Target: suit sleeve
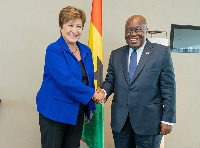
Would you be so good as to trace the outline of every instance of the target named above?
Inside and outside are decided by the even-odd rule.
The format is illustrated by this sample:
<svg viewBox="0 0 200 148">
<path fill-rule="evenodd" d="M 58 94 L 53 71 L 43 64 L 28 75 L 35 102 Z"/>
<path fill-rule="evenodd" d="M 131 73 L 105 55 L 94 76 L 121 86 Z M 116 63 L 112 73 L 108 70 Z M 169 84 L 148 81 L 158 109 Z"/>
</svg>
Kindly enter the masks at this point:
<svg viewBox="0 0 200 148">
<path fill-rule="evenodd" d="M 53 46 L 49 46 L 46 51 L 45 66 L 47 67 L 48 75 L 49 73 L 51 77 L 54 82 L 58 88 L 68 96 L 86 105 L 91 99 L 94 93 L 94 89 L 90 87 L 85 85 L 79 80 L 74 77 L 71 73 L 68 65 L 63 55 L 62 50 Z"/>
<path fill-rule="evenodd" d="M 101 88 L 103 88 L 106 92 L 107 96 L 105 97 L 108 98 L 114 91 L 114 84 L 115 78 L 114 74 L 113 59 L 113 51 L 110 56 L 109 62 L 108 66 L 107 73 L 105 80 L 102 84 Z"/>
<path fill-rule="evenodd" d="M 165 53 L 162 65 L 161 73 L 160 78 L 160 84 L 161 96 L 163 101 L 164 107 L 162 119 L 162 121 L 173 123 L 177 122 L 176 121 L 176 88 L 175 77 L 173 65 L 171 56 L 171 52 L 169 48 L 168 48 Z"/>
</svg>

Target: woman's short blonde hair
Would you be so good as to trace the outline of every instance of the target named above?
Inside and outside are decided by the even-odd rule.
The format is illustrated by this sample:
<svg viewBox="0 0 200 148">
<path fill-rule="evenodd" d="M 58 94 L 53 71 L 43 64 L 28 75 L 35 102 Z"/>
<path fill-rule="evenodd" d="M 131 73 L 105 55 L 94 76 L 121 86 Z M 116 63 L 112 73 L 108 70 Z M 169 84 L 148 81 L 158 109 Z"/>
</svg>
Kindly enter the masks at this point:
<svg viewBox="0 0 200 148">
<path fill-rule="evenodd" d="M 69 20 L 74 19 L 80 18 L 82 20 L 82 24 L 83 28 L 86 21 L 86 16 L 84 11 L 80 9 L 78 9 L 73 6 L 69 6 L 64 8 L 60 11 L 59 16 L 59 25 L 62 29 L 63 25 L 63 24 L 67 23 Z"/>
</svg>

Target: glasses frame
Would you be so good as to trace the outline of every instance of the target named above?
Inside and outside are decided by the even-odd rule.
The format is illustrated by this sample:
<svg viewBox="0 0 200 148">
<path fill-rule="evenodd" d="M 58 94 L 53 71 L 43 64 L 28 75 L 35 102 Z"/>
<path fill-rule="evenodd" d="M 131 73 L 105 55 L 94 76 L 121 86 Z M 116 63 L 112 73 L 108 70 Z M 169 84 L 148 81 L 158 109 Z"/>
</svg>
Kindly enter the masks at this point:
<svg viewBox="0 0 200 148">
<path fill-rule="evenodd" d="M 137 29 L 129 29 L 124 32 L 128 35 L 130 35 L 134 32 L 137 34 L 143 33 L 145 29 L 139 28 L 135 28 Z"/>
</svg>

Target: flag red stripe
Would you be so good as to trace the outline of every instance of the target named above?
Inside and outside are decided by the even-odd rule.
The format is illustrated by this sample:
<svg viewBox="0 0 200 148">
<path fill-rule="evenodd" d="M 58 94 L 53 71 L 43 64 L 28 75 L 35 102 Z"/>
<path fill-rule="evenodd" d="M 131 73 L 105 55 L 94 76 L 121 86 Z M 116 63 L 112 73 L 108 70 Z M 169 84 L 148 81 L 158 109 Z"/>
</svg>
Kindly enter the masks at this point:
<svg viewBox="0 0 200 148">
<path fill-rule="evenodd" d="M 99 32 L 102 37 L 102 0 L 93 0 L 92 6 L 91 21 L 96 28 Z"/>
</svg>

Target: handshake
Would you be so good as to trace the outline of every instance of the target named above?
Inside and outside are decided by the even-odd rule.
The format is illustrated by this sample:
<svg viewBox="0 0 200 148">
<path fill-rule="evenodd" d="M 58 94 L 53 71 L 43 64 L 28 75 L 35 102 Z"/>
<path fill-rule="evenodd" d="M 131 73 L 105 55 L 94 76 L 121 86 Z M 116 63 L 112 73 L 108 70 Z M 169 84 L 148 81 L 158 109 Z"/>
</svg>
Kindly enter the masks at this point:
<svg viewBox="0 0 200 148">
<path fill-rule="evenodd" d="M 99 87 L 95 90 L 94 96 L 93 94 L 92 100 L 97 104 L 101 104 L 105 102 L 106 98 L 104 90 Z"/>
</svg>

